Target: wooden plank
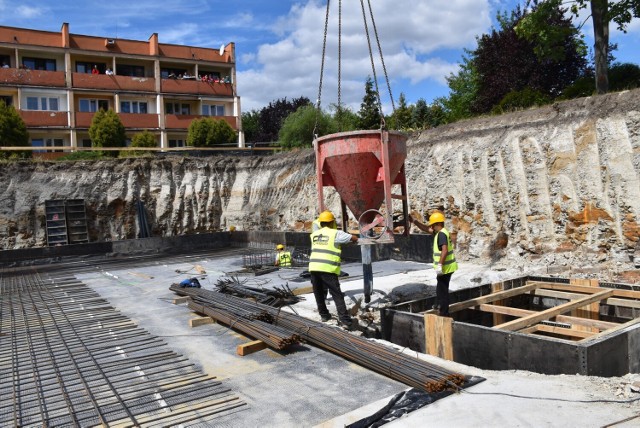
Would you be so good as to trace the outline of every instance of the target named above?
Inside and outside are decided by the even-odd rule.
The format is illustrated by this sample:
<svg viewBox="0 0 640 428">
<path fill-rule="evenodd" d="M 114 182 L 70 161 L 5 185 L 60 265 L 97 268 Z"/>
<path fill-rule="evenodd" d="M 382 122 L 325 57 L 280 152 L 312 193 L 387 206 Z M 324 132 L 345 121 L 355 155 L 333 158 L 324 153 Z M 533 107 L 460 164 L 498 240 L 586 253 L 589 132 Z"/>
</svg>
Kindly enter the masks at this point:
<svg viewBox="0 0 640 428">
<path fill-rule="evenodd" d="M 584 296 L 584 294 L 574 293 L 562 291 L 550 290 L 541 288 L 534 291 L 535 295 L 539 296 L 569 300 L 580 298 Z M 621 298 L 611 297 L 612 298 L 605 299 L 601 301 L 601 304 L 606 304 L 616 306 L 640 309 L 640 300 L 633 300 Z M 614 290 L 614 295 L 616 294 Z"/>
<path fill-rule="evenodd" d="M 453 321 L 451 318 L 438 316 L 434 314 L 424 314 L 425 324 L 425 336 L 427 353 L 447 360 L 453 361 L 452 328 Z"/>
<path fill-rule="evenodd" d="M 590 319 L 599 319 L 600 307 L 600 301 L 594 302 L 587 306 L 580 308 L 572 309 L 571 315 L 576 317 Z M 595 334 L 599 332 L 599 330 L 592 327 L 580 326 L 578 325 L 574 328 L 579 331 L 585 331 L 590 332 Z M 595 288 L 599 288 L 597 280 L 595 284 L 590 280 L 586 279 L 587 280 L 582 280 L 578 283 L 582 285 Z"/>
<path fill-rule="evenodd" d="M 237 355 L 241 356 L 245 356 L 250 354 L 267 348 L 267 344 L 259 340 L 257 340 L 242 344 L 237 346 Z"/>
<path fill-rule="evenodd" d="M 536 289 L 540 286 L 540 282 L 532 281 L 523 286 L 514 288 L 468 300 L 450 305 L 449 312 L 451 313 L 459 311 L 483 304 L 493 302 L 529 292 Z M 433 311 L 428 311 L 424 313 L 433 313 Z"/>
<path fill-rule="evenodd" d="M 151 279 L 155 278 L 153 276 L 142 273 L 134 272 L 128 272 L 129 274 L 146 279 Z"/>
<path fill-rule="evenodd" d="M 304 294 L 308 294 L 313 292 L 313 287 L 311 286 L 306 286 L 308 287 L 303 287 L 297 288 L 292 290 L 293 295 L 295 296 Z"/>
<path fill-rule="evenodd" d="M 507 319 L 505 315 L 494 311 L 493 316 L 493 321 L 492 325 L 498 325 L 507 322 Z M 492 293 L 496 293 L 504 290 L 504 282 L 492 283 Z M 494 302 L 494 305 L 502 306 L 507 302 L 504 300 L 499 300 Z"/>
<path fill-rule="evenodd" d="M 589 293 L 593 293 L 599 290 L 606 289 L 603 287 L 590 287 L 571 285 L 565 284 L 547 283 L 543 283 L 542 288 L 565 291 L 574 292 Z M 613 295 L 615 297 L 621 297 L 635 299 L 640 299 L 640 291 L 616 289 L 611 289 L 615 291 Z"/>
<path fill-rule="evenodd" d="M 604 331 L 601 332 L 589 338 L 583 339 L 581 342 L 598 339 L 603 336 L 611 334 L 634 325 L 640 323 L 640 318 L 636 318 L 622 324 L 620 324 L 614 328 Z"/>
<path fill-rule="evenodd" d="M 613 290 L 608 289 L 583 298 L 578 300 L 565 303 L 534 314 L 499 325 L 493 327 L 493 328 L 511 331 L 516 331 L 523 328 L 528 327 L 539 322 L 567 312 L 575 308 L 582 307 L 611 296 L 613 294 Z"/>
<path fill-rule="evenodd" d="M 184 304 L 189 302 L 190 298 L 191 297 L 185 296 L 181 297 L 178 297 L 173 299 L 172 303 L 175 305 Z"/>
<path fill-rule="evenodd" d="M 570 324 L 582 325 L 590 327 L 594 327 L 600 330 L 607 330 L 618 326 L 620 324 L 611 322 L 578 318 L 562 315 L 557 315 L 555 318 L 557 322 L 564 322 Z M 495 312 L 513 316 L 522 317 L 537 313 L 536 311 L 501 306 L 497 306 L 488 304 L 479 305 L 479 309 L 486 312 Z"/>
<path fill-rule="evenodd" d="M 215 320 L 213 318 L 206 316 L 208 317 L 203 317 L 193 318 L 189 320 L 189 327 L 194 328 L 202 325 L 211 324 L 215 323 Z"/>
<path fill-rule="evenodd" d="M 196 264 L 194 267 L 198 274 L 206 274 L 206 270 L 200 265 Z"/>
<path fill-rule="evenodd" d="M 542 324 L 538 324 L 519 331 L 521 333 L 532 334 L 541 331 L 564 336 L 582 339 L 593 336 L 595 334 L 593 333 L 554 326 Z"/>
</svg>

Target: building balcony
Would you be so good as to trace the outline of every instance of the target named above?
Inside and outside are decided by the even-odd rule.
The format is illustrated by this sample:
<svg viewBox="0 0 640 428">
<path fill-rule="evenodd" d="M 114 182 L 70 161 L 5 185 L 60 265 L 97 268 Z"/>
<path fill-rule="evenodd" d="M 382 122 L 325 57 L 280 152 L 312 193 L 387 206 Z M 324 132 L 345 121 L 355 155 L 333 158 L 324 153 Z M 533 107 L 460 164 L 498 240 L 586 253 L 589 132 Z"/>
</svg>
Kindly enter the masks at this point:
<svg viewBox="0 0 640 428">
<path fill-rule="evenodd" d="M 69 127 L 68 118 L 68 112 L 64 111 L 43 111 L 19 110 L 20 115 L 27 127 Z"/>
<path fill-rule="evenodd" d="M 225 96 L 229 97 L 233 96 L 233 85 L 229 83 L 224 83 L 204 82 L 193 79 L 161 79 L 161 91 L 164 93 L 187 94 L 195 95 L 218 96 Z"/>
<path fill-rule="evenodd" d="M 165 129 L 179 129 L 186 130 L 194 119 L 197 119 L 205 117 L 209 117 L 213 119 L 224 120 L 235 130 L 237 130 L 237 118 L 233 116 L 212 116 L 190 115 L 179 115 L 167 114 L 165 117 Z"/>
<path fill-rule="evenodd" d="M 159 118 L 158 114 L 125 113 L 118 113 L 118 117 L 119 116 L 125 128 L 146 128 L 144 129 L 152 128 L 156 129 L 159 128 Z"/>
<path fill-rule="evenodd" d="M 36 70 L 9 68 L 0 68 L 0 85 L 33 86 L 62 87 L 66 87 L 65 78 L 65 73 L 62 71 L 52 71 Z"/>
<path fill-rule="evenodd" d="M 147 114 L 125 113 L 117 113 L 121 121 L 125 128 L 130 129 L 134 128 L 139 129 L 144 128 L 155 129 L 159 128 L 159 119 L 157 114 Z M 75 112 L 75 124 L 76 128 L 90 128 L 92 120 L 95 113 L 91 112 Z"/>
<path fill-rule="evenodd" d="M 94 89 L 114 91 L 127 91 L 150 92 L 155 92 L 155 79 L 147 77 L 135 77 L 112 75 L 77 73 L 72 73 L 72 84 L 73 88 L 82 89 Z"/>
</svg>

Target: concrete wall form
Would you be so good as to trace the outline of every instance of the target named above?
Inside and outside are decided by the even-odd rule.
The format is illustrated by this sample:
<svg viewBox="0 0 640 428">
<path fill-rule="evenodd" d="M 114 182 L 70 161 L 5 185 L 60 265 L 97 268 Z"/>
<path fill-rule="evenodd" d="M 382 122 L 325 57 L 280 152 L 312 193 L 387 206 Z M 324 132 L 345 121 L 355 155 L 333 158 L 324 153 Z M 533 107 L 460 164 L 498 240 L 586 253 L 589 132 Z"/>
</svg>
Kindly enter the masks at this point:
<svg viewBox="0 0 640 428">
<path fill-rule="evenodd" d="M 558 339 L 495 329 L 487 327 L 454 320 L 452 335 L 453 357 L 454 361 L 484 369 L 497 370 L 526 370 L 546 374 L 575 374 L 601 376 L 620 376 L 630 373 L 637 373 L 640 369 L 640 324 L 637 323 L 626 328 L 581 343 Z M 434 297 L 403 303 L 390 308 L 381 308 L 381 322 L 382 338 L 420 352 L 426 352 L 426 334 L 424 326 L 424 315 L 419 313 L 429 308 L 434 302 Z M 452 293 L 452 303 L 467 300 L 491 293 L 491 287 L 486 285 Z M 524 277 L 505 282 L 505 289 L 522 286 L 529 280 L 539 280 L 548 282 L 569 283 L 569 279 L 563 278 Z M 615 284 L 617 288 L 631 288 L 622 284 Z"/>
</svg>

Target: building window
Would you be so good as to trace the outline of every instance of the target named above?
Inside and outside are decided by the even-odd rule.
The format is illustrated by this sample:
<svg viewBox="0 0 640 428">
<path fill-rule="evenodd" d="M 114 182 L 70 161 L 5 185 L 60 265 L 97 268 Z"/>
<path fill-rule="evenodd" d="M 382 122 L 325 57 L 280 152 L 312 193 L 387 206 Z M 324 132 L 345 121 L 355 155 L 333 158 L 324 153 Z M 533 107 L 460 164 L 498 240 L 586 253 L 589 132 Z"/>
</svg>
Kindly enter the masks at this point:
<svg viewBox="0 0 640 428">
<path fill-rule="evenodd" d="M 29 69 L 36 70 L 56 71 L 56 62 L 54 59 L 38 58 L 30 58 L 24 57 L 21 63 Z"/>
<path fill-rule="evenodd" d="M 190 115 L 191 114 L 190 109 L 190 105 L 188 104 L 174 103 L 166 103 L 165 107 L 167 108 L 165 110 L 166 114 L 186 115 Z"/>
<path fill-rule="evenodd" d="M 3 101 L 7 107 L 13 105 L 13 98 L 12 96 L 8 96 L 0 95 L 0 101 Z"/>
<path fill-rule="evenodd" d="M 50 138 L 46 139 L 32 139 L 32 146 L 35 147 L 62 147 L 64 142 L 63 139 L 55 139 Z M 35 151 L 39 153 L 45 152 L 47 151 L 44 150 L 40 151 Z M 59 151 L 61 150 L 57 150 L 55 151 Z"/>
<path fill-rule="evenodd" d="M 121 113 L 137 113 L 144 114 L 148 113 L 148 105 L 146 101 L 121 101 Z"/>
<path fill-rule="evenodd" d="M 82 139 L 80 142 L 79 147 L 92 147 L 91 139 Z"/>
<path fill-rule="evenodd" d="M 117 65 L 117 73 L 118 75 L 134 77 L 144 77 L 144 66 L 126 65 Z"/>
<path fill-rule="evenodd" d="M 100 74 L 104 74 L 106 69 L 106 64 L 104 63 L 90 62 L 76 62 L 76 72 L 80 73 L 91 74 L 93 66 L 94 65 L 96 65 L 98 70 L 100 71 Z"/>
<path fill-rule="evenodd" d="M 169 148 L 184 147 L 185 147 L 185 141 L 181 139 L 169 139 Z"/>
<path fill-rule="evenodd" d="M 27 97 L 27 110 L 32 110 L 55 111 L 59 111 L 59 103 L 58 98 L 48 97 Z"/>
<path fill-rule="evenodd" d="M 79 99 L 79 112 L 95 112 L 101 109 L 106 111 L 109 109 L 108 100 L 86 99 Z"/>
<path fill-rule="evenodd" d="M 224 116 L 224 106 L 222 105 L 213 105 L 203 104 L 202 107 L 202 115 L 209 116 Z"/>
<path fill-rule="evenodd" d="M 1 65 L 4 69 L 5 68 L 4 66 L 10 67 L 11 62 L 10 61 L 10 57 L 7 55 L 0 55 L 0 67 Z"/>
<path fill-rule="evenodd" d="M 184 69 L 166 68 L 162 68 L 161 71 L 161 78 L 167 79 L 168 78 L 176 78 L 181 75 L 183 75 L 187 71 Z"/>
</svg>

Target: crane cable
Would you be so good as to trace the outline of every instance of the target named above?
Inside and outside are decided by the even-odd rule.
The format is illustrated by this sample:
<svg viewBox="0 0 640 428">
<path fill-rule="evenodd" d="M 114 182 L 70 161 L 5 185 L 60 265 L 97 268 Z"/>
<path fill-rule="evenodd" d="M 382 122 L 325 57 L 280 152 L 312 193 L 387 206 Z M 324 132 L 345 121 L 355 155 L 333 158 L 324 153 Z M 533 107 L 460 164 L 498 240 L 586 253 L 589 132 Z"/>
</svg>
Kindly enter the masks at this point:
<svg viewBox="0 0 640 428">
<path fill-rule="evenodd" d="M 381 130 L 386 127 L 379 90 L 369 30 L 367 22 L 367 16 L 364 4 L 364 0 L 360 0 L 367 43 L 375 87 L 375 92 L 378 111 L 381 121 Z M 322 55 L 318 94 L 316 105 L 317 109 L 316 114 L 316 118 L 313 131 L 313 138 L 317 138 L 317 131 L 319 119 L 321 112 L 321 98 L 326 50 L 330 5 L 330 0 L 327 1 L 324 30 Z M 342 0 L 339 0 L 338 11 L 338 83 L 338 95 L 337 112 L 339 129 L 341 130 L 342 126 L 341 97 L 341 69 L 342 45 L 341 41 L 342 37 Z M 388 76 L 376 25 L 371 4 L 371 0 L 367 0 L 368 9 L 380 58 L 387 87 L 391 101 L 392 113 L 395 113 L 395 105 Z"/>
</svg>

